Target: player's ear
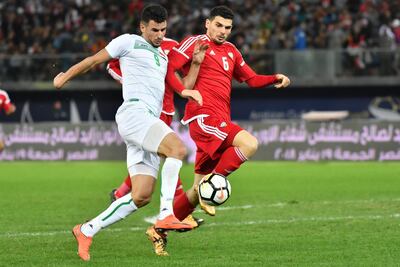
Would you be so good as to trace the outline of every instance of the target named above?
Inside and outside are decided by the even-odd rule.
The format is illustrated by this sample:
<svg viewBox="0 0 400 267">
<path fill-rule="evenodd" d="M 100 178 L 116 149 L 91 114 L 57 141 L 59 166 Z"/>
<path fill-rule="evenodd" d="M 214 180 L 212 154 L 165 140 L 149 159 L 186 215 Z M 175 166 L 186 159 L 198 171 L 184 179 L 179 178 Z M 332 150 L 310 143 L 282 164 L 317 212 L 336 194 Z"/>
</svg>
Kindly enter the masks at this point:
<svg viewBox="0 0 400 267">
<path fill-rule="evenodd" d="M 140 30 L 142 34 L 145 30 L 146 25 L 145 24 L 144 22 L 140 22 Z"/>
<path fill-rule="evenodd" d="M 206 29 L 208 29 L 211 22 L 209 19 L 206 19 L 205 25 Z"/>
</svg>

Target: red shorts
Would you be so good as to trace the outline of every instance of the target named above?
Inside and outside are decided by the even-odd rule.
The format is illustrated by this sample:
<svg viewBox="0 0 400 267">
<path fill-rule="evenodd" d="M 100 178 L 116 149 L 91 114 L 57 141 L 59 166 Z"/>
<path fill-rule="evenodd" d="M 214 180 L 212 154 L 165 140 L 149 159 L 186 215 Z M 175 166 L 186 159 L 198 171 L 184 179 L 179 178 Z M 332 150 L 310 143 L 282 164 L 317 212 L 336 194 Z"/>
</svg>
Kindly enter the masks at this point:
<svg viewBox="0 0 400 267">
<path fill-rule="evenodd" d="M 172 126 L 171 125 L 173 119 L 173 115 L 168 115 L 162 112 L 160 116 L 160 119 L 165 122 L 168 126 Z"/>
<path fill-rule="evenodd" d="M 217 164 L 222 154 L 227 148 L 231 146 L 235 136 L 244 129 L 230 121 L 225 121 L 211 115 L 211 116 L 199 118 L 190 122 L 189 127 L 190 134 L 197 147 L 195 163 L 195 173 L 200 174 L 208 174 L 212 172 Z"/>
</svg>

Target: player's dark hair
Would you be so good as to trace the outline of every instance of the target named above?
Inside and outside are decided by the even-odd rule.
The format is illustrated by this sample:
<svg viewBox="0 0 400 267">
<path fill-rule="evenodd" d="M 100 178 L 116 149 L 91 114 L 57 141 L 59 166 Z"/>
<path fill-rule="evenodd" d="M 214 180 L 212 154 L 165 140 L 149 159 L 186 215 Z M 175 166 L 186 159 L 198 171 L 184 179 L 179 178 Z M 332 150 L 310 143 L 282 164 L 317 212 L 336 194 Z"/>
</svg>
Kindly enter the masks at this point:
<svg viewBox="0 0 400 267">
<path fill-rule="evenodd" d="M 151 4 L 146 6 L 145 6 L 141 14 L 141 22 L 145 23 L 149 23 L 150 20 L 152 20 L 158 23 L 161 23 L 167 20 L 168 15 L 167 11 L 163 6 L 156 4 Z"/>
<path fill-rule="evenodd" d="M 228 19 L 233 20 L 234 16 L 234 14 L 232 10 L 226 6 L 217 6 L 213 8 L 212 8 L 210 12 L 209 19 L 210 20 L 214 19 L 217 16 L 219 16 L 225 19 Z"/>
</svg>

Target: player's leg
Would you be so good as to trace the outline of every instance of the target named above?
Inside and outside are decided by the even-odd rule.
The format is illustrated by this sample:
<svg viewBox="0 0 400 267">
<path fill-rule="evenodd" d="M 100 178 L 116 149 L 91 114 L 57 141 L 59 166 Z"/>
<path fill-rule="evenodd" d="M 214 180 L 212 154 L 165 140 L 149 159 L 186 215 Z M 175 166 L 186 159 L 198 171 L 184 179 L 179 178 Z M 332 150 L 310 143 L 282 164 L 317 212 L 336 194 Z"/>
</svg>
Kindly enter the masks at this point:
<svg viewBox="0 0 400 267">
<path fill-rule="evenodd" d="M 128 173 L 128 175 L 118 189 L 115 189 L 110 192 L 111 203 L 123 196 L 122 194 L 126 194 L 133 190 L 131 184 L 131 180 Z M 186 195 L 180 178 L 178 176 L 178 180 L 174 197 L 174 213 L 175 211 L 175 203 L 183 203 L 180 199 L 185 198 Z M 203 223 L 205 219 L 197 218 L 190 214 L 182 219 L 179 218 L 182 222 L 190 225 L 194 228 L 198 227 Z M 153 233 L 154 231 L 150 229 L 146 233 L 147 235 L 152 234 L 152 237 L 148 237 L 158 243 L 160 243 L 157 241 L 161 238 L 162 239 L 163 234 L 159 233 Z M 156 255 L 163 255 L 163 252 L 157 252 L 161 249 L 156 249 Z M 162 244 L 158 244 L 157 247 L 163 248 Z"/>
<path fill-rule="evenodd" d="M 129 174 L 128 174 L 122 183 L 118 188 L 112 190 L 110 193 L 111 202 L 112 202 L 121 197 L 132 191 L 131 179 L 130 178 Z M 174 198 L 176 198 L 183 194 L 184 192 L 183 188 L 182 183 L 179 177 L 178 176 L 178 180 L 177 184 Z"/>
<path fill-rule="evenodd" d="M 185 193 L 183 187 L 182 182 L 180 178 L 180 176 L 178 176 L 178 179 L 175 192 L 174 197 L 175 198 L 179 197 L 180 195 Z"/>
<path fill-rule="evenodd" d="M 179 171 L 182 165 L 182 160 L 186 153 L 186 149 L 183 144 L 171 128 L 158 118 L 154 117 L 145 104 L 140 101 L 135 102 L 124 102 L 118 110 L 116 116 L 116 121 L 118 125 L 118 129 L 121 136 L 127 144 L 132 144 L 137 146 L 150 153 L 158 153 L 166 157 L 162 170 L 161 177 L 161 190 L 162 194 L 160 206 L 161 213 L 159 218 L 162 223 L 157 226 L 170 227 L 180 227 L 183 229 L 191 229 L 191 226 L 182 223 L 173 215 L 172 202 L 175 192 Z"/>
<path fill-rule="evenodd" d="M 183 189 L 182 182 L 180 178 L 181 177 L 178 177 L 178 181 L 174 197 L 174 213 L 175 211 L 175 203 L 180 203 L 181 201 L 180 200 L 181 198 L 185 198 L 186 195 L 184 190 Z M 196 228 L 201 225 L 204 221 L 203 219 L 194 217 L 190 214 L 183 219 L 179 218 L 181 221 L 190 225 L 194 228 Z M 170 128 L 173 120 L 173 116 L 165 113 L 161 113 L 160 118 L 163 122 L 164 121 Z"/>
<path fill-rule="evenodd" d="M 0 153 L 4 148 L 4 143 L 0 138 Z"/>
<path fill-rule="evenodd" d="M 198 148 L 196 153 L 195 168 L 195 172 L 194 181 L 192 187 L 186 192 L 185 196 L 181 196 L 180 198 L 175 200 L 174 205 L 174 210 L 175 214 L 179 219 L 184 218 L 193 212 L 195 208 L 199 203 L 200 199 L 197 192 L 198 185 L 204 177 L 212 172 L 219 160 L 212 160 L 207 153 Z M 208 214 L 212 216 L 215 215 L 215 207 L 207 205 L 200 205 L 203 210 Z"/>
<path fill-rule="evenodd" d="M 197 148 L 195 163 L 195 173 L 194 182 L 191 188 L 187 191 L 185 196 L 182 196 L 174 202 L 174 211 L 177 217 L 180 219 L 184 218 L 193 211 L 195 207 L 199 204 L 199 200 L 197 192 L 197 188 L 200 181 L 205 175 L 211 173 L 217 162 L 213 157 L 218 158 L 219 154 L 216 152 L 225 139 L 228 134 L 221 131 L 216 127 L 221 124 L 221 120 L 211 117 L 199 118 L 193 121 L 189 125 L 190 135 L 196 144 Z M 210 206 L 201 206 L 208 214 L 213 215 L 215 214 L 215 208 Z"/>
<path fill-rule="evenodd" d="M 136 210 L 141 206 L 145 205 L 150 200 L 151 194 L 154 188 L 155 180 L 158 170 L 158 166 L 148 165 L 144 164 L 143 161 L 146 155 L 145 152 L 139 145 L 143 139 L 143 134 L 142 129 L 148 128 L 152 120 L 148 118 L 148 112 L 143 107 L 124 102 L 118 110 L 116 116 L 116 120 L 119 132 L 121 136 L 124 140 L 127 146 L 127 165 L 130 175 L 135 182 L 137 189 L 133 195 L 128 194 L 120 198 L 114 202 L 104 211 L 98 216 L 85 224 L 74 226 L 73 233 L 78 243 L 78 254 L 82 259 L 86 261 L 90 259 L 89 250 L 93 236 L 103 228 L 108 226 L 124 218 Z"/>
<path fill-rule="evenodd" d="M 188 230 L 192 229 L 192 226 L 181 222 L 176 218 L 173 212 L 173 201 L 177 184 L 179 172 L 182 165 L 182 161 L 186 155 L 186 149 L 184 145 L 177 135 L 162 121 L 160 119 L 150 127 L 143 140 L 143 148 L 149 151 L 156 151 L 166 158 L 161 171 L 161 188 L 160 213 L 155 225 L 156 229 L 163 229 Z"/>
<path fill-rule="evenodd" d="M 150 175 L 146 174 L 134 174 L 132 177 L 132 183 L 136 189 L 131 195 L 129 193 L 113 202 L 107 209 L 91 220 L 85 223 L 77 225 L 73 228 L 73 233 L 78 243 L 78 254 L 81 258 L 81 259 L 86 261 L 90 260 L 90 255 L 89 251 L 93 236 L 97 234 L 102 229 L 108 227 L 108 226 L 125 218 L 139 208 L 144 206 L 150 202 L 151 196 L 154 190 L 155 180 L 154 174 Z M 139 165 L 139 170 L 147 167 Z"/>
<path fill-rule="evenodd" d="M 162 112 L 160 116 L 160 120 L 162 120 L 167 126 L 171 128 L 171 126 L 173 119 L 173 115 L 167 114 L 163 112 Z M 184 193 L 183 187 L 182 184 L 180 177 L 178 177 L 178 180 L 175 193 L 175 198 L 180 196 L 180 195 Z"/>
<path fill-rule="evenodd" d="M 125 195 L 130 192 L 132 188 L 131 181 L 129 174 L 125 177 L 125 178 L 121 185 L 117 188 L 112 190 L 110 194 L 111 202 L 112 202 L 121 197 Z"/>
<path fill-rule="evenodd" d="M 180 178 L 178 178 L 178 181 L 174 197 L 173 203 L 173 207 L 174 213 L 177 218 L 184 223 L 191 225 L 193 229 L 199 227 L 203 222 L 204 224 L 204 219 L 195 217 L 190 214 L 195 210 L 195 206 L 192 205 L 186 200 L 187 198 L 186 192 L 184 191 L 182 183 Z M 190 212 L 184 217 L 181 216 L 175 213 L 178 212 L 178 214 L 180 210 L 185 210 L 190 208 Z M 178 206 L 183 205 L 187 207 L 180 207 Z"/>
<path fill-rule="evenodd" d="M 223 144 L 225 148 L 222 154 L 218 163 L 213 172 L 227 176 L 236 170 L 256 152 L 258 147 L 258 142 L 255 137 L 245 130 L 241 130 L 241 131 L 233 135 L 233 140 L 231 143 L 229 134 L 226 140 L 226 143 Z"/>
<path fill-rule="evenodd" d="M 213 173 L 218 173 L 227 176 L 235 170 L 251 156 L 255 153 L 258 144 L 256 138 L 243 129 L 239 126 L 231 122 L 225 122 L 211 116 L 207 118 L 200 118 L 190 124 L 189 127 L 192 136 L 198 148 L 195 165 L 195 178 L 192 188 L 187 191 L 187 199 L 182 198 L 180 202 L 176 204 L 177 208 L 176 214 L 183 216 L 189 212 L 191 206 L 194 207 L 199 203 L 202 209 L 209 215 L 215 215 L 215 207 L 205 204 L 197 194 L 198 185 L 203 177 L 207 178 L 206 174 Z"/>
<path fill-rule="evenodd" d="M 182 221 L 194 227 L 195 228 L 197 227 L 204 222 L 204 220 L 202 219 L 196 218 L 191 215 L 188 215 L 187 217 L 180 221 Z M 182 183 L 180 177 L 178 177 L 178 181 L 174 197 L 174 205 L 180 198 L 184 197 L 185 193 L 183 189 Z M 163 112 L 162 112 L 160 116 L 160 120 L 162 120 L 167 126 L 171 127 L 171 126 L 173 119 L 173 115 L 167 114 Z"/>
<path fill-rule="evenodd" d="M 221 145 L 218 151 L 219 158 L 217 159 L 217 163 L 212 173 L 220 174 L 226 177 L 236 170 L 250 157 L 256 152 L 258 145 L 257 139 L 249 133 L 237 125 L 229 122 L 228 127 L 229 129 L 228 134 L 224 141 Z M 202 200 L 198 194 L 199 203 L 201 208 L 209 215 L 215 215 L 215 207 L 208 205 Z M 196 193 L 198 193 L 198 185 L 195 184 Z M 201 178 L 206 179 L 211 175 Z"/>
</svg>

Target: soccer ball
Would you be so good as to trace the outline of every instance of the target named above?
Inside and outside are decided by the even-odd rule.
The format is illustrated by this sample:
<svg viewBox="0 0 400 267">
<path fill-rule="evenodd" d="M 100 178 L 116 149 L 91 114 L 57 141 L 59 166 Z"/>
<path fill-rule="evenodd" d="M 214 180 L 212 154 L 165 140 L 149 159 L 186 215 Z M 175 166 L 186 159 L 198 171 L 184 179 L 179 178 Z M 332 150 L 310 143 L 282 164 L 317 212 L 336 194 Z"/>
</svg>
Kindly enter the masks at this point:
<svg viewBox="0 0 400 267">
<path fill-rule="evenodd" d="M 212 174 L 205 177 L 200 181 L 199 188 L 199 194 L 202 200 L 207 204 L 213 206 L 218 206 L 222 204 L 227 201 L 231 194 L 231 187 L 230 183 L 227 178 L 221 175 L 217 174 Z"/>
</svg>

